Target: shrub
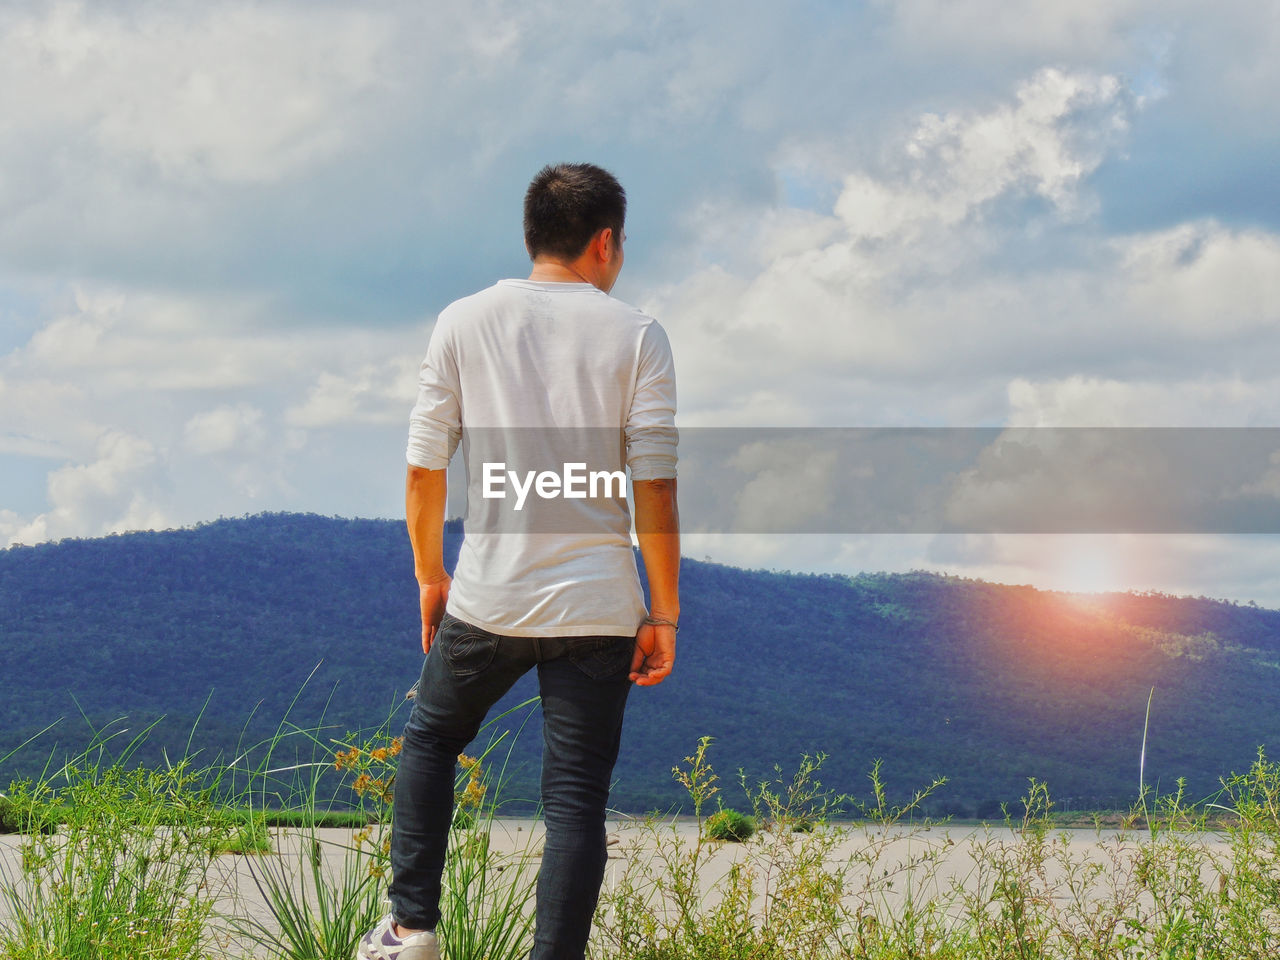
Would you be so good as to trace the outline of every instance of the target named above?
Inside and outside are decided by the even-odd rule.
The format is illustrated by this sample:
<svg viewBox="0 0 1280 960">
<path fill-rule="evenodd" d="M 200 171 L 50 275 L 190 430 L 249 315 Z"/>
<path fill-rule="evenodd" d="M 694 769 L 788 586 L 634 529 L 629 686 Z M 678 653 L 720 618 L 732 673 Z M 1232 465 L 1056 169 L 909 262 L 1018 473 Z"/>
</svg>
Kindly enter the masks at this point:
<svg viewBox="0 0 1280 960">
<path fill-rule="evenodd" d="M 130 769 L 106 762 L 95 749 L 38 783 L 18 782 L 11 787 L 10 799 L 20 825 L 33 827 L 20 841 L 20 860 L 12 872 L 0 871 L 0 898 L 6 918 L 0 925 L 0 955 L 17 960 L 63 958 L 182 960 L 207 955 L 213 936 L 208 924 L 214 903 L 207 890 L 212 859 L 211 838 L 226 833 L 226 823 L 200 782 L 204 771 L 193 771 L 185 759 L 162 770 Z M 55 835 L 46 828 L 60 819 L 64 825 Z"/>
<path fill-rule="evenodd" d="M 48 834 L 55 832 L 59 824 L 66 819 L 65 812 L 55 806 L 33 812 L 25 803 L 16 803 L 11 796 L 0 795 L 0 834 L 29 834 L 33 833 Z M 19 787 L 19 794 L 23 795 L 24 785 L 14 784 L 9 788 Z"/>
<path fill-rule="evenodd" d="M 756 826 L 753 818 L 731 808 L 722 808 L 708 818 L 705 824 L 705 834 L 708 839 L 742 843 L 755 833 Z"/>
<path fill-rule="evenodd" d="M 227 826 L 226 830 L 221 836 L 215 837 L 211 843 L 211 852 L 218 854 L 253 855 L 264 855 L 272 852 L 272 843 L 265 816 L 258 814 L 248 813 L 241 816 Z"/>
</svg>

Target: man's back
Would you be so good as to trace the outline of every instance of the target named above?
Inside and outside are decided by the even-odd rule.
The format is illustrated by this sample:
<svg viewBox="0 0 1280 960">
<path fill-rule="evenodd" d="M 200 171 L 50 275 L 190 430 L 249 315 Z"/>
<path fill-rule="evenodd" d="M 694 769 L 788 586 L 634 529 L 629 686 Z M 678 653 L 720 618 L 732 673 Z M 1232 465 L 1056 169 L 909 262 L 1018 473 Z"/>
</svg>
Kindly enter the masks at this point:
<svg viewBox="0 0 1280 960">
<path fill-rule="evenodd" d="M 447 428 L 459 424 L 467 475 L 466 536 L 449 602 L 449 613 L 489 630 L 515 636 L 590 636 L 632 631 L 645 612 L 629 539 L 630 517 L 621 478 L 628 464 L 635 479 L 670 475 L 675 463 L 674 376 L 667 337 L 655 320 L 586 283 L 507 280 L 452 304 L 440 316 L 421 372 L 419 399 L 412 416 L 409 460 L 425 465 L 442 466 L 460 436 Z M 531 477 L 548 471 L 560 474 L 560 483 L 533 488 Z M 565 481 L 566 464 L 581 464 L 577 487 Z"/>
<path fill-rule="evenodd" d="M 654 348 L 666 343 L 655 320 L 588 284 L 508 279 L 451 305 L 440 315 L 436 334 L 446 338 L 458 364 L 463 429 L 496 427 L 525 428 L 624 427 L 627 421 L 643 349 L 648 346 L 646 362 L 652 367 Z"/>
</svg>

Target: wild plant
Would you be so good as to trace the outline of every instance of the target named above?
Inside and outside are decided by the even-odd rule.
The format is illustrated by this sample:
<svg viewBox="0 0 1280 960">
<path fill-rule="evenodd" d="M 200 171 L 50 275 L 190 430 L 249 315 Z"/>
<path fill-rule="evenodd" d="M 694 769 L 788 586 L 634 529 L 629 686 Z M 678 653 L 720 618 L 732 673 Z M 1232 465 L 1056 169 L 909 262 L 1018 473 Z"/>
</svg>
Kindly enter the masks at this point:
<svg viewBox="0 0 1280 960">
<path fill-rule="evenodd" d="M 690 840 L 674 821 L 649 818 L 622 852 L 626 866 L 602 894 L 592 957 L 650 960 L 768 960 L 775 958 L 853 956 L 858 948 L 849 927 L 865 900 L 850 897 L 858 876 L 887 876 L 888 871 L 860 870 L 859 858 L 833 859 L 833 852 L 851 832 L 830 822 L 847 799 L 824 789 L 817 777 L 825 756 L 804 757 L 792 778 L 779 776 L 749 785 L 740 771 L 739 779 L 761 829 L 730 850 L 709 837 L 702 814 L 708 800 L 719 792 L 718 778 L 707 757 L 711 739 L 703 737 L 692 755 L 672 771 L 691 796 L 697 828 Z M 893 807 L 887 800 L 877 770 L 873 781 L 879 798 L 873 806 L 886 833 L 929 795 L 923 790 L 907 806 Z M 859 850 L 869 867 L 877 866 L 890 841 L 886 838 Z"/>
<path fill-rule="evenodd" d="M 948 917 L 939 890 L 937 872 L 940 861 L 955 842 L 948 833 L 926 836 L 933 823 L 923 815 L 924 803 L 948 782 L 941 776 L 902 803 L 891 803 L 882 773 L 882 762 L 877 758 L 868 774 L 872 792 L 870 801 L 853 801 L 853 809 L 861 825 L 843 832 L 841 838 L 857 841 L 847 859 L 848 869 L 842 876 L 844 891 L 840 914 L 844 927 L 836 934 L 840 949 L 830 955 L 838 957 L 894 957 L 935 956 L 947 937 Z"/>
<path fill-rule="evenodd" d="M 106 746 L 112 736 L 95 734 L 92 748 L 36 781 L 24 780 L 11 786 L 8 798 L 23 835 L 19 845 L 20 867 L 16 875 L 0 876 L 0 890 L 10 918 L 0 924 L 0 955 L 17 960 L 133 960 L 140 957 L 190 960 L 218 955 L 209 923 L 214 900 L 211 869 L 217 847 L 232 826 L 228 812 L 215 801 L 208 770 L 196 770 L 188 759 L 153 769 L 125 766 L 138 738 L 118 758 L 110 759 Z"/>
<path fill-rule="evenodd" d="M 968 940 L 982 948 L 981 956 L 1035 960 L 1046 956 L 1051 935 L 1050 912 L 1053 904 L 1054 882 L 1049 875 L 1050 864 L 1060 850 L 1061 838 L 1050 835 L 1052 802 L 1046 784 L 1031 778 L 1027 795 L 1022 798 L 1023 812 L 1019 821 L 1006 807 L 1006 826 L 1014 835 L 1008 840 L 987 830 L 973 842 L 974 872 L 952 887 L 958 901 L 963 904 Z"/>
<path fill-rule="evenodd" d="M 385 735 L 383 731 L 357 745 L 342 744 L 332 751 L 329 767 L 350 773 L 347 784 L 356 797 L 355 805 L 365 824 L 348 840 L 333 841 L 319 827 L 318 807 L 321 803 L 322 769 L 318 762 L 290 768 L 301 778 L 293 803 L 314 814 L 285 841 L 292 856 L 247 861 L 247 869 L 268 910 L 269 920 L 250 914 L 234 918 L 242 938 L 272 956 L 294 960 L 324 960 L 332 956 L 354 956 L 359 937 L 380 918 L 383 868 L 379 861 L 385 826 L 375 805 L 389 805 L 390 764 L 400 748 L 398 741 Z"/>
<path fill-rule="evenodd" d="M 1213 901 L 1220 914 L 1218 926 L 1222 940 L 1231 955 L 1246 958 L 1274 956 L 1280 951 L 1280 764 L 1267 760 L 1264 748 L 1259 748 L 1257 757 L 1247 772 L 1224 779 L 1222 792 L 1207 807 L 1223 814 L 1222 825 L 1228 850 L 1218 863 L 1218 882 Z"/>
<path fill-rule="evenodd" d="M 403 740 L 389 735 L 390 720 L 372 734 L 349 734 L 340 741 L 329 741 L 324 761 L 293 766 L 301 784 L 293 790 L 293 805 L 316 814 L 291 834 L 299 856 L 250 862 L 249 869 L 268 910 L 269 920 L 247 915 L 237 918 L 237 926 L 244 938 L 281 960 L 323 960 L 354 955 L 359 938 L 386 913 L 385 893 L 390 877 L 390 838 L 395 771 Z M 510 745 L 496 774 L 489 763 L 509 734 L 494 734 L 479 757 L 460 756 L 455 792 L 455 817 L 443 879 L 442 918 L 437 931 L 450 960 L 517 958 L 531 942 L 531 900 L 535 883 L 531 857 L 504 855 L 489 847 L 489 833 L 502 801 L 500 797 Z M 320 830 L 323 772 L 340 774 L 353 809 L 360 814 L 364 824 L 350 834 L 336 839 L 331 830 Z M 535 703 L 536 697 L 487 722 L 486 730 Z"/>
<path fill-rule="evenodd" d="M 820 783 L 823 755 L 802 758 L 794 774 L 739 781 L 758 831 L 740 843 L 723 843 L 708 836 L 712 807 L 726 809 L 710 755 L 712 740 L 706 737 L 672 774 L 690 796 L 695 823 L 683 827 L 670 817 L 650 817 L 631 830 L 602 893 L 590 954 L 593 960 L 974 960 L 1260 960 L 1280 955 L 1280 771 L 1261 749 L 1247 772 L 1222 779 L 1222 791 L 1205 804 L 1188 801 L 1184 783 L 1164 795 L 1145 785 L 1119 831 L 1102 831 L 1082 845 L 1073 831 L 1056 829 L 1049 788 L 1033 778 L 1017 812 L 1006 810 L 1004 830 L 986 828 L 957 841 L 955 829 L 934 830 L 920 810 L 941 780 L 895 805 L 875 763 L 866 802 L 835 794 Z M 289 729 L 266 742 L 265 758 L 198 767 L 192 757 L 146 769 L 131 762 L 142 734 L 116 755 L 105 749 L 112 735 L 95 733 L 93 748 L 33 781 L 16 782 L 5 794 L 6 817 L 19 829 L 17 862 L 0 876 L 0 956 L 22 960 L 198 960 L 235 955 L 233 945 L 258 958 L 351 957 L 356 939 L 385 911 L 391 795 L 400 743 L 384 729 L 331 742 L 318 730 Z M 493 734 L 485 751 L 460 759 L 439 929 L 449 960 L 516 960 L 529 950 L 537 854 L 528 845 L 512 854 L 499 851 L 510 748 L 507 734 Z M 233 846 L 250 855 L 233 863 L 256 878 L 271 916 L 253 921 L 241 901 L 231 901 L 235 930 L 250 943 L 233 944 L 220 911 L 228 902 L 218 853 Z M 334 776 L 342 781 L 347 815 L 360 818 L 347 831 L 318 829 L 331 804 Z M 320 751 L 305 763 L 280 760 L 297 736 Z M 281 804 L 296 824 L 270 837 L 266 824 L 282 817 Z"/>
</svg>

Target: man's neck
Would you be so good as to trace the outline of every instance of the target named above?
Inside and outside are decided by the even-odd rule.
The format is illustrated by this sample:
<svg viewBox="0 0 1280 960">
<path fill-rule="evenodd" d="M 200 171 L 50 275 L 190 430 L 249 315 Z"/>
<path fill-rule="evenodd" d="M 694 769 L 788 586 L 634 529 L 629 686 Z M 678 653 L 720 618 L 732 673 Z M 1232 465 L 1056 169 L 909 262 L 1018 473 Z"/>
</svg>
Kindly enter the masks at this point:
<svg viewBox="0 0 1280 960">
<path fill-rule="evenodd" d="M 541 256 L 534 262 L 528 279 L 541 282 L 585 283 L 601 289 L 601 284 L 592 279 L 589 265 L 569 262 Z"/>
</svg>

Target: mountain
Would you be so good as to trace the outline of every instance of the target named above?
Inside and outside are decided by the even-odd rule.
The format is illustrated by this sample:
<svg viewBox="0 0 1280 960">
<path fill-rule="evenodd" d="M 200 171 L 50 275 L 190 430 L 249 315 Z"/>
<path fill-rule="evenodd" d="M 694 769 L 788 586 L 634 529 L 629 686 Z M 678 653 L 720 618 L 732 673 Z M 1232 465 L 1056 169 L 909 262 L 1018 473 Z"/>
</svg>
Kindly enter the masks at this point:
<svg viewBox="0 0 1280 960">
<path fill-rule="evenodd" d="M 924 573 L 840 576 L 751 571 L 686 559 L 682 571 L 682 616 L 676 670 L 662 686 L 632 690 L 613 800 L 623 810 L 665 809 L 683 797 L 670 772 L 707 735 L 727 805 L 744 805 L 735 777 L 790 775 L 803 754 L 827 753 L 821 776 L 826 787 L 868 797 L 867 773 L 878 758 L 892 797 L 904 797 L 941 775 L 950 780 L 929 802 L 933 812 L 988 815 L 1025 793 L 1028 776 L 1046 781 L 1061 808 L 1125 807 L 1136 798 L 1148 695 L 1153 694 L 1145 758 L 1145 778 L 1166 792 L 1183 776 L 1193 799 L 1211 794 L 1222 775 L 1247 769 L 1260 747 L 1280 744 L 1280 612 L 1213 600 L 1152 594 L 1073 595 Z M 14 547 L 0 552 L 0 757 L 60 718 L 61 722 L 5 762 L 0 779 L 40 769 L 49 757 L 84 748 L 94 729 L 127 730 L 117 745 L 160 716 L 138 756 L 179 755 L 188 748 L 226 755 L 287 723 L 323 728 L 320 743 L 388 721 L 397 731 L 405 716 L 404 694 L 421 667 L 411 552 L 402 522 L 273 514 L 217 521 L 189 529 Z M 540 732 L 535 712 L 514 742 L 511 795 L 533 796 Z M 529 676 L 503 702 L 511 705 L 537 693 Z M 450 524 L 446 561 L 455 558 L 462 532 Z"/>
</svg>

